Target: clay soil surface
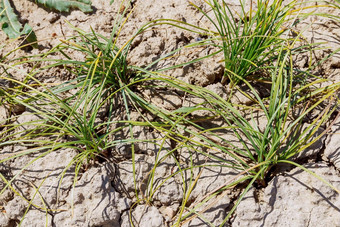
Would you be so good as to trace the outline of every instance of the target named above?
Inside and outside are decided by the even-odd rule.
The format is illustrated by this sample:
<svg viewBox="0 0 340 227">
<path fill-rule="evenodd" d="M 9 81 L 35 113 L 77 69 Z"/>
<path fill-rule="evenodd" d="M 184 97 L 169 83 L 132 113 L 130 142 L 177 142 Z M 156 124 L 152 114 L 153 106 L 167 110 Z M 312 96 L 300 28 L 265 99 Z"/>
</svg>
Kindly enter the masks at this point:
<svg viewBox="0 0 340 227">
<path fill-rule="evenodd" d="M 67 166 L 79 152 L 71 148 L 60 148 L 37 159 L 39 152 L 22 156 L 0 163 L 0 172 L 5 179 L 9 180 L 16 176 L 10 187 L 2 191 L 6 184 L 4 179 L 0 180 L 0 227 L 20 226 L 132 226 L 151 227 L 176 225 L 179 215 L 184 214 L 211 192 L 215 191 L 237 177 L 241 171 L 222 166 L 214 159 L 210 159 L 199 152 L 217 152 L 197 148 L 197 153 L 187 152 L 183 146 L 176 154 L 167 156 L 156 168 L 153 178 L 155 191 L 151 198 L 145 195 L 151 173 L 159 156 L 173 149 L 176 144 L 170 139 L 165 139 L 161 147 L 148 143 L 136 143 L 132 157 L 131 145 L 121 143 L 100 158 L 96 158 L 82 168 L 75 177 L 75 165 Z M 265 186 L 254 185 L 250 188 L 225 226 L 340 226 L 340 195 L 320 180 L 297 167 L 284 165 L 274 169 Z M 97 33 L 109 38 L 116 15 L 123 11 L 118 0 L 111 5 L 108 0 L 92 0 L 93 13 L 87 13 L 74 9 L 67 14 L 41 8 L 32 1 L 22 0 L 13 0 L 13 4 L 19 13 L 21 21 L 28 22 L 33 28 L 39 41 L 39 48 L 35 49 L 17 50 L 6 58 L 10 59 L 44 53 L 76 33 L 69 24 L 88 32 L 92 29 Z M 119 35 L 117 46 L 123 46 L 139 28 L 151 21 L 158 19 L 172 19 L 189 23 L 203 28 L 214 29 L 210 22 L 186 0 L 136 0 L 126 5 L 128 18 Z M 145 66 L 176 49 L 209 37 L 164 24 L 139 35 L 131 46 L 127 61 L 130 65 Z M 327 132 L 310 147 L 293 160 L 340 189 L 340 121 L 338 120 L 330 126 L 330 122 L 319 128 L 319 134 L 328 127 Z M 303 38 L 306 42 L 323 43 L 311 54 L 302 54 L 294 57 L 294 65 L 302 70 L 320 61 L 334 51 L 340 48 L 340 22 L 329 18 L 318 16 L 310 16 L 294 28 L 298 32 L 303 31 Z M 229 85 L 221 83 L 224 70 L 223 55 L 221 53 L 198 62 L 162 72 L 181 81 L 206 88 L 218 94 L 224 99 L 228 99 Z M 182 226 L 219 226 L 224 220 L 245 188 L 244 183 L 223 191 L 197 209 L 196 216 L 190 215 L 179 224 Z M 139 91 L 143 97 L 166 111 L 172 111 L 195 102 L 182 92 L 160 86 L 155 90 L 150 89 Z M 166 60 L 154 65 L 151 70 L 155 70 L 196 59 L 216 51 L 216 47 L 207 45 L 183 49 Z M 315 75 L 329 79 L 334 83 L 340 82 L 340 56 L 337 52 L 312 70 Z M 59 84 L 77 77 L 63 67 L 49 68 L 36 75 L 38 80 L 46 84 Z M 0 161 L 13 154 L 20 154 L 29 149 L 25 144 L 5 145 L 0 146 Z M 136 139 L 149 140 L 165 136 L 156 131 L 137 126 L 134 130 Z M 15 120 L 30 128 L 29 123 L 40 119 L 26 110 L 15 115 Z M 33 65 L 26 63 L 16 66 L 18 70 L 11 71 L 11 76 L 20 81 L 26 77 L 22 73 L 30 73 Z M 20 40 L 10 42 L 4 33 L 0 31 L 0 44 L 7 43 L 1 50 L 2 55 L 18 46 Z M 243 105 L 254 105 L 253 101 L 239 91 L 232 96 L 231 102 Z M 172 175 L 180 166 L 184 168 L 193 163 L 197 166 L 205 164 L 204 168 L 187 169 L 179 174 Z M 340 9 L 326 8 L 319 11 L 340 16 Z M 67 52 L 76 59 L 84 59 L 81 52 Z M 204 1 L 195 1 L 205 12 L 209 9 Z M 228 1 L 231 7 L 239 7 L 238 0 Z M 260 87 L 258 93 L 264 97 L 267 87 Z M 126 134 L 114 135 L 119 139 L 130 136 L 126 130 Z M 0 114 L 2 118 L 9 113 L 2 107 Z M 132 112 L 132 118 L 140 119 L 138 111 Z M 260 115 L 255 118 L 259 125 L 264 124 Z M 201 124 L 220 124 L 219 119 Z M 226 139 L 236 139 L 229 135 L 220 135 Z M 208 116 L 203 110 L 197 115 Z M 182 205 L 184 198 L 186 202 L 184 211 Z M 117 110 L 120 114 L 125 115 L 124 111 Z M 64 172 L 62 181 L 59 177 Z M 23 171 L 24 166 L 31 162 Z"/>
</svg>

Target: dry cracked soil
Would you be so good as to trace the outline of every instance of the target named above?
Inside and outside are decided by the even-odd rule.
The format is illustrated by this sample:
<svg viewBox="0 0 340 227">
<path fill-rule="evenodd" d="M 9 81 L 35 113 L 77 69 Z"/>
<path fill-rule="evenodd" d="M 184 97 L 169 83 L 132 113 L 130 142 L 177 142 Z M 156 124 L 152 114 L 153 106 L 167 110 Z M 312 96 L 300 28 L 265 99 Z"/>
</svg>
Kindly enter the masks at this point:
<svg viewBox="0 0 340 227">
<path fill-rule="evenodd" d="M 129 226 L 152 227 L 170 226 L 174 224 L 184 197 L 181 176 L 177 175 L 169 178 L 154 194 L 152 203 L 136 202 L 135 187 L 133 180 L 133 169 L 129 147 L 122 145 L 116 149 L 124 159 L 98 162 L 81 172 L 74 186 L 74 167 L 69 168 L 60 182 L 59 175 L 78 152 L 68 148 L 57 150 L 35 161 L 22 172 L 21 168 L 34 159 L 35 155 L 21 156 L 0 165 L 0 170 L 4 176 L 14 176 L 19 173 L 13 185 L 24 197 L 33 201 L 37 206 L 50 208 L 49 212 L 32 206 L 27 210 L 29 203 L 8 188 L 0 195 L 0 227 L 17 226 L 21 221 L 21 226 Z M 295 167 L 283 167 L 283 170 L 271 178 L 266 187 L 259 188 L 253 187 L 248 191 L 232 216 L 225 226 L 340 226 L 340 196 L 321 181 L 307 172 Z M 62 40 L 76 33 L 65 21 L 86 31 L 91 29 L 109 38 L 116 14 L 120 11 L 120 0 L 110 4 L 108 0 L 93 0 L 92 5 L 95 12 L 87 14 L 75 9 L 67 13 L 61 13 L 45 9 L 36 5 L 34 1 L 14 0 L 13 4 L 19 13 L 22 21 L 27 21 L 33 28 L 39 41 L 39 48 L 27 51 L 21 50 L 13 53 L 13 58 L 47 51 Z M 201 27 L 211 28 L 211 24 L 186 0 L 136 0 L 126 7 L 134 8 L 121 33 L 118 45 L 124 44 L 135 30 L 150 21 L 163 18 L 185 21 Z M 141 34 L 134 43 L 128 58 L 129 64 L 146 65 L 164 54 L 202 38 L 196 34 L 171 26 L 165 26 Z M 331 126 L 330 131 L 321 138 L 310 148 L 302 153 L 299 163 L 331 183 L 340 189 L 340 119 Z M 167 73 L 174 77 L 189 83 L 205 87 L 223 96 L 228 92 L 226 87 L 220 83 L 223 72 L 222 55 L 217 55 L 191 65 L 171 70 Z M 317 49 L 314 53 L 315 58 L 320 59 L 340 47 L 340 23 L 328 18 L 314 16 L 307 19 L 295 29 L 302 30 L 308 26 L 304 34 L 304 39 L 315 42 L 325 42 L 328 49 Z M 187 207 L 196 202 L 237 175 L 238 171 L 211 164 L 211 167 L 192 171 L 194 176 L 200 176 L 188 199 Z M 240 186 L 219 195 L 214 203 L 204 211 L 203 216 L 194 218 L 182 223 L 181 226 L 217 226 L 222 223 L 244 187 Z M 146 178 L 153 167 L 157 148 L 147 144 L 139 144 L 135 157 L 136 181 L 140 184 L 138 190 L 143 190 Z M 180 107 L 187 101 L 181 95 L 164 90 L 155 95 L 148 91 L 144 94 L 163 108 L 170 110 Z M 340 82 L 340 56 L 335 54 L 316 69 L 320 75 L 326 75 L 335 82 Z M 175 64 L 199 57 L 210 51 L 214 47 L 205 47 L 188 51 L 184 49 L 176 56 L 154 67 Z M 73 77 L 70 73 L 61 69 L 46 70 L 40 79 L 47 83 L 58 83 Z M 170 158 L 159 165 L 154 177 L 156 181 L 166 179 L 177 167 Z M 9 153 L 26 151 L 27 147 L 19 145 L 0 147 L 0 156 L 3 160 Z M 37 117 L 24 111 L 16 120 L 21 123 L 34 121 Z M 240 93 L 235 94 L 232 101 L 245 105 L 252 104 L 248 98 Z M 308 56 L 304 55 L 294 59 L 297 66 L 304 68 L 309 62 Z M 158 137 L 156 132 L 140 131 L 140 138 Z M 207 163 L 206 157 L 194 156 L 195 163 Z M 204 10 L 208 10 L 206 4 L 202 1 L 193 1 Z M 18 44 L 14 42 L 4 46 L 3 53 Z M 0 43 L 9 41 L 4 33 L 0 32 Z M 183 162 L 190 158 L 184 151 L 179 155 Z M 326 9 L 330 13 L 340 16 L 340 10 Z M 227 2 L 234 7 L 239 7 L 238 0 Z M 163 149 L 174 146 L 166 140 Z M 19 68 L 25 72 L 29 71 L 27 64 Z M 24 77 L 19 73 L 12 74 L 19 80 Z M 36 188 L 43 180 L 42 184 L 37 195 Z M 0 189 L 4 187 L 4 182 L 0 182 Z"/>
</svg>

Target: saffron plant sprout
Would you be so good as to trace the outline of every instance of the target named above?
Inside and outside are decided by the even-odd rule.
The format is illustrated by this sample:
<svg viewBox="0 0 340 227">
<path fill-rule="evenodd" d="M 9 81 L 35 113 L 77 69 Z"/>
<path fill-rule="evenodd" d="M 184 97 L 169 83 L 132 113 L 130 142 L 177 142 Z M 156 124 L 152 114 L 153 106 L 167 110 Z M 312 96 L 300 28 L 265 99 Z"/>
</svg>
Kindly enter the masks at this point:
<svg viewBox="0 0 340 227">
<path fill-rule="evenodd" d="M 236 74 L 233 75 L 247 85 L 256 99 L 256 105 L 247 107 L 229 102 L 213 92 L 202 88 L 195 89 L 199 93 L 203 93 L 206 101 L 204 109 L 215 113 L 214 115 L 222 118 L 224 123 L 214 127 L 204 127 L 191 120 L 191 125 L 195 127 L 200 131 L 190 130 L 191 136 L 187 137 L 187 143 L 193 146 L 201 145 L 214 150 L 220 150 L 223 154 L 229 156 L 228 160 L 209 154 L 202 154 L 215 159 L 223 165 L 236 170 L 241 174 L 209 194 L 194 206 L 183 208 L 183 212 L 177 217 L 176 226 L 195 217 L 203 215 L 204 210 L 208 209 L 211 205 L 212 198 L 227 195 L 225 190 L 241 183 L 245 183 L 246 185 L 221 225 L 222 227 L 233 213 L 247 191 L 253 186 L 265 187 L 270 179 L 273 167 L 283 163 L 295 166 L 313 175 L 338 192 L 332 185 L 303 166 L 297 163 L 295 158 L 327 133 L 339 116 L 339 113 L 334 119 L 334 115 L 338 110 L 338 100 L 337 96 L 340 88 L 340 83 L 333 83 L 324 85 L 327 79 L 321 79 L 309 82 L 304 85 L 298 86 L 294 85 L 294 73 L 292 55 L 288 49 L 282 47 L 279 53 L 282 57 L 271 71 L 271 88 L 269 97 L 262 100 L 250 83 Z M 197 107 L 187 108 L 186 115 L 188 116 L 202 109 L 202 105 Z M 321 112 L 306 123 L 307 116 L 315 111 L 319 111 L 321 106 Z M 300 114 L 296 117 L 292 112 L 300 108 Z M 227 139 L 224 135 L 230 135 L 238 139 L 231 140 Z M 254 115 L 260 113 L 263 117 L 259 121 Z M 201 206 L 208 207 L 199 212 L 197 211 Z M 189 138 L 194 137 L 200 138 L 201 142 Z M 181 206 L 185 206 L 185 200 Z"/>
<path fill-rule="evenodd" d="M 296 5 L 296 1 L 292 1 L 288 4 L 283 4 L 283 0 L 275 0 L 271 2 L 267 0 L 257 0 L 255 4 L 251 1 L 247 2 L 240 0 L 239 5 L 240 10 L 236 11 L 224 0 L 220 1 L 216 0 L 209 0 L 204 2 L 206 2 L 215 16 L 209 14 L 193 3 L 190 3 L 199 10 L 212 24 L 215 28 L 217 32 L 211 32 L 211 35 L 218 38 L 222 43 L 220 47 L 224 55 L 225 74 L 222 79 L 222 83 L 226 83 L 229 78 L 232 84 L 238 83 L 252 74 L 268 67 L 270 63 L 277 59 L 280 46 L 284 43 L 286 39 L 283 35 L 288 33 L 290 29 L 288 24 L 289 16 Z M 249 6 L 249 10 L 245 9 Z"/>
</svg>

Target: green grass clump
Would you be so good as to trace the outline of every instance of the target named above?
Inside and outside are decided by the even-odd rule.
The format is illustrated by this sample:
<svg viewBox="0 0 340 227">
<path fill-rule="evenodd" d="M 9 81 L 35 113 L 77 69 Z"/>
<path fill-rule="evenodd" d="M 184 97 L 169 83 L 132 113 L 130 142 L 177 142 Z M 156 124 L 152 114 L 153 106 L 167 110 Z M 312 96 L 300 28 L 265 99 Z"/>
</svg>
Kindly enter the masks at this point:
<svg viewBox="0 0 340 227">
<path fill-rule="evenodd" d="M 240 83 L 241 78 L 245 78 L 254 73 L 268 67 L 278 56 L 278 51 L 281 45 L 287 38 L 282 36 L 288 33 L 287 22 L 292 9 L 295 5 L 297 1 L 293 1 L 288 4 L 283 4 L 283 0 L 275 0 L 272 2 L 265 0 L 258 0 L 256 3 L 240 1 L 241 12 L 237 12 L 230 7 L 226 1 L 209 0 L 205 2 L 210 6 L 211 10 L 214 14 L 214 17 L 205 12 L 197 6 L 192 3 L 197 9 L 201 11 L 204 15 L 213 25 L 218 32 L 212 32 L 213 36 L 218 36 L 222 43 L 220 47 L 223 52 L 224 56 L 225 74 L 221 82 L 224 83 L 229 79 L 234 84 Z M 249 11 L 245 11 L 247 5 L 251 5 Z"/>
<path fill-rule="evenodd" d="M 135 143 L 146 142 L 156 143 L 143 139 L 135 138 L 134 127 L 139 126 L 151 128 L 167 135 L 169 128 L 177 133 L 183 127 L 180 123 L 182 119 L 177 112 L 167 111 L 145 100 L 143 96 L 139 91 L 144 89 L 163 88 L 178 90 L 190 94 L 192 89 L 189 85 L 170 77 L 137 66 L 129 65 L 127 61 L 130 45 L 135 37 L 149 27 L 148 25 L 140 29 L 127 41 L 118 48 L 120 33 L 131 12 L 125 19 L 127 6 L 122 14 L 118 14 L 110 38 L 98 34 L 94 31 L 88 32 L 75 28 L 77 35 L 66 40 L 45 54 L 31 57 L 20 63 L 33 62 L 37 63 L 36 67 L 28 74 L 23 73 L 26 77 L 25 81 L 18 81 L 5 75 L 1 78 L 14 84 L 14 88 L 4 91 L 3 96 L 12 103 L 16 103 L 25 107 L 27 112 L 40 118 L 34 122 L 19 124 L 15 122 L 17 116 L 12 116 L 6 120 L 5 130 L 0 133 L 0 147 L 21 143 L 31 149 L 15 154 L 1 161 L 1 163 L 31 153 L 41 153 L 40 158 L 56 150 L 66 148 L 72 148 L 80 152 L 67 167 L 75 165 L 76 177 L 84 165 L 90 164 L 99 157 L 104 157 L 108 154 L 116 155 L 114 150 L 117 145 L 124 144 L 131 145 L 131 152 L 136 195 L 138 199 L 138 184 L 135 177 Z M 76 78 L 58 85 L 49 86 L 35 78 L 44 71 L 55 67 L 62 67 L 70 71 Z M 84 59 L 74 59 L 71 53 L 79 52 Z M 131 119 L 131 112 L 139 114 L 141 120 Z M 7 181 L 6 189 L 15 180 L 16 176 Z M 49 58 L 56 54 L 62 54 L 65 58 Z M 38 67 L 41 63 L 52 62 L 48 66 Z M 27 129 L 20 129 L 27 125 L 34 126 Z M 127 135 L 126 138 L 119 138 L 118 134 Z M 147 119 L 148 114 L 156 120 Z M 15 68 L 12 66 L 3 66 L 7 68 Z M 145 68 L 151 67 L 152 63 Z"/>
<path fill-rule="evenodd" d="M 282 61 L 278 62 L 271 73 L 271 87 L 270 96 L 262 100 L 248 81 L 235 74 L 241 81 L 247 85 L 256 98 L 257 104 L 253 106 L 243 107 L 239 105 L 230 103 L 212 92 L 200 89 L 202 92 L 206 92 L 206 106 L 212 106 L 210 110 L 223 119 L 224 124 L 218 127 L 207 128 L 197 125 L 195 126 L 202 131 L 199 133 L 192 131 L 193 135 L 202 139 L 206 147 L 214 150 L 218 149 L 228 156 L 231 160 L 215 157 L 216 161 L 240 172 L 238 177 L 205 198 L 198 206 L 208 204 L 208 200 L 217 195 L 227 189 L 243 182 L 247 185 L 228 214 L 223 224 L 229 219 L 247 191 L 253 186 L 265 187 L 271 176 L 271 169 L 281 163 L 294 165 L 310 173 L 324 182 L 338 192 L 339 191 L 321 178 L 294 161 L 297 156 L 321 138 L 330 128 L 332 124 L 328 125 L 329 120 L 333 118 L 332 114 L 337 112 L 338 104 L 337 96 L 340 88 L 340 83 L 335 83 L 327 86 L 321 85 L 328 80 L 322 79 L 297 87 L 293 84 L 294 80 L 292 56 L 286 49 L 281 49 Z M 305 122 L 308 115 L 321 108 L 322 112 L 306 124 Z M 197 213 L 197 207 L 193 207 L 189 212 L 182 216 L 182 221 Z M 237 139 L 229 140 L 222 137 L 230 133 Z M 300 116 L 294 117 L 292 112 L 300 108 Z M 265 117 L 259 120 L 253 116 L 260 113 Z M 199 109 L 192 108 L 190 112 L 194 112 Z M 319 134 L 320 127 L 325 129 Z M 264 128 L 260 127 L 260 123 L 264 124 Z"/>
</svg>

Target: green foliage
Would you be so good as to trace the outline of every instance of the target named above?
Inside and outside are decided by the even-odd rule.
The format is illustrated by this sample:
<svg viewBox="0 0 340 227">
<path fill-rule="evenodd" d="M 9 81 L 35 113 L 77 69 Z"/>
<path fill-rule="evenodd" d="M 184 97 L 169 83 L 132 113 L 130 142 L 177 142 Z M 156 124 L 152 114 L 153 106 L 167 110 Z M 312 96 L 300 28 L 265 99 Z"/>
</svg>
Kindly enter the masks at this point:
<svg viewBox="0 0 340 227">
<path fill-rule="evenodd" d="M 7 34 L 9 38 L 16 38 L 22 35 L 31 35 L 32 39 L 35 36 L 33 31 L 31 27 L 27 24 L 24 25 L 24 28 L 19 21 L 17 16 L 14 12 L 13 9 L 10 4 L 9 0 L 1 0 L 0 3 L 0 13 L 1 11 L 0 18 L 0 23 L 2 23 L 2 27 L 3 31 Z"/>
<path fill-rule="evenodd" d="M 2 25 L 2 29 L 10 39 L 21 37 L 19 36 L 26 36 L 25 40 L 29 43 L 34 43 L 31 45 L 37 49 L 37 44 L 34 44 L 37 40 L 35 34 L 30 25 L 26 24 L 24 26 L 19 22 L 18 17 L 14 12 L 9 0 L 0 0 L 0 22 Z M 75 0 L 71 1 L 65 0 L 36 0 L 36 2 L 44 6 L 44 7 L 62 12 L 68 12 L 72 8 L 76 8 L 81 10 L 84 12 L 88 13 L 93 11 L 91 7 L 91 0 Z"/>
<path fill-rule="evenodd" d="M 44 7 L 62 12 L 70 12 L 68 11 L 72 8 L 76 8 L 79 9 L 84 12 L 88 13 L 93 11 L 91 7 L 91 0 L 71 0 L 73 1 L 65 0 L 36 0 L 35 2 L 43 5 Z"/>
<path fill-rule="evenodd" d="M 98 156 L 101 156 L 119 144 L 131 144 L 131 153 L 134 167 L 134 143 L 139 141 L 135 139 L 134 126 L 139 126 L 155 128 L 159 131 L 166 133 L 170 127 L 176 130 L 184 127 L 180 124 L 181 118 L 176 112 L 172 113 L 147 102 L 139 92 L 140 89 L 147 88 L 156 81 L 161 83 L 165 83 L 168 89 L 176 89 L 190 93 L 190 88 L 184 83 L 173 78 L 167 77 L 127 63 L 127 56 L 131 42 L 141 32 L 148 27 L 142 28 L 129 40 L 119 48 L 116 44 L 118 40 L 120 31 L 126 20 L 124 11 L 121 15 L 117 15 L 111 36 L 107 38 L 92 31 L 88 33 L 76 28 L 78 35 L 67 40 L 62 40 L 62 43 L 33 61 L 41 62 L 52 61 L 51 65 L 39 68 L 27 76 L 29 81 L 33 81 L 42 91 L 28 84 L 13 80 L 11 81 L 23 90 L 15 91 L 7 91 L 6 96 L 15 102 L 25 106 L 34 115 L 38 116 L 41 120 L 31 123 L 36 127 L 19 133 L 15 131 L 21 125 L 13 124 L 8 124 L 7 129 L 0 133 L 0 147 L 20 142 L 34 147 L 28 152 L 37 152 L 44 151 L 44 155 L 57 149 L 69 147 L 79 151 L 79 155 L 74 160 L 77 172 L 86 161 L 90 162 Z M 74 80 L 68 81 L 60 85 L 49 88 L 34 78 L 40 71 L 58 66 L 62 66 L 68 69 L 77 76 Z M 72 59 L 73 56 L 67 54 L 70 50 L 79 52 L 84 56 L 84 60 Z M 136 111 L 140 114 L 142 121 L 131 121 L 131 111 Z M 48 56 L 57 53 L 64 54 L 65 59 L 49 59 Z M 158 118 L 157 123 L 143 116 L 142 111 Z M 106 121 L 98 124 L 99 112 L 106 112 L 105 117 Z M 119 132 L 123 134 L 127 132 L 127 138 L 113 139 Z M 137 183 L 135 180 L 136 193 L 138 197 Z M 54 137 L 44 141 L 43 137 Z M 60 98 L 66 94 L 68 98 Z M 116 129 L 113 125 L 119 125 Z M 15 158 L 15 155 L 7 159 Z M 146 141 L 154 143 L 156 141 Z"/>
<path fill-rule="evenodd" d="M 209 19 L 217 31 L 216 35 L 214 31 L 212 34 L 218 36 L 222 42 L 221 48 L 224 55 L 225 75 L 221 83 L 225 83 L 228 78 L 235 84 L 239 82 L 239 78 L 234 76 L 236 73 L 239 77 L 244 78 L 266 67 L 277 58 L 277 54 L 278 50 L 286 38 L 281 36 L 289 30 L 286 23 L 289 15 L 297 1 L 293 1 L 288 4 L 283 4 L 283 0 L 275 0 L 272 2 L 265 0 L 258 0 L 254 4 L 250 0 L 250 9 L 246 12 L 246 8 L 249 4 L 240 0 L 240 12 L 231 9 L 227 2 L 222 0 L 222 4 L 216 0 L 210 0 L 206 2 L 214 13 L 214 18 L 193 3 L 190 3 L 201 11 L 207 19 Z"/>
<path fill-rule="evenodd" d="M 312 82 L 300 87 L 294 87 L 293 82 L 294 78 L 292 60 L 289 50 L 271 71 L 272 84 L 269 98 L 262 100 L 248 81 L 234 74 L 238 78 L 250 88 L 252 94 L 256 97 L 257 105 L 246 107 L 247 111 L 241 106 L 229 102 L 210 91 L 201 89 L 200 91 L 206 93 L 206 103 L 212 107 L 206 109 L 216 113 L 216 116 L 222 117 L 224 124 L 214 128 L 206 128 L 193 124 L 202 132 L 198 133 L 192 131 L 194 137 L 198 137 L 205 142 L 206 146 L 212 149 L 218 149 L 231 159 L 225 160 L 221 157 L 208 156 L 225 165 L 236 170 L 242 171 L 239 178 L 227 183 L 226 185 L 213 193 L 215 196 L 221 193 L 221 189 L 226 189 L 245 181 L 247 186 L 240 196 L 227 216 L 224 223 L 228 220 L 247 191 L 255 184 L 265 187 L 272 168 L 279 163 L 287 163 L 297 166 L 306 171 L 303 167 L 293 161 L 298 155 L 322 137 L 331 128 L 323 129 L 323 133 L 317 132 L 321 127 L 325 127 L 332 115 L 337 109 L 337 96 L 340 89 L 340 82 L 327 86 L 321 84 L 327 80 L 322 79 Z M 305 122 L 306 116 L 321 108 L 321 113 L 307 124 Z M 196 207 L 183 216 L 183 220 L 193 214 L 198 207 Z M 292 112 L 300 108 L 300 115 L 294 118 Z M 201 110 L 201 106 L 196 109 L 188 109 L 188 114 Z M 316 176 L 337 191 L 338 190 L 318 176 Z M 233 135 L 233 139 L 224 138 L 225 135 Z M 194 147 L 200 144 L 190 139 Z M 316 100 L 307 103 L 306 100 Z M 254 116 L 264 116 L 260 119 Z M 204 200 L 203 204 L 208 202 Z"/>
<path fill-rule="evenodd" d="M 331 1 L 327 1 L 321 2 L 325 5 L 321 5 L 321 7 L 329 8 L 333 8 L 337 10 L 339 10 L 340 8 L 340 0 L 335 0 Z M 338 22 L 340 21 L 340 17 L 339 14 L 334 13 L 336 14 L 321 12 L 316 12 L 312 14 L 315 15 L 316 15 L 329 18 L 333 20 Z"/>
</svg>

